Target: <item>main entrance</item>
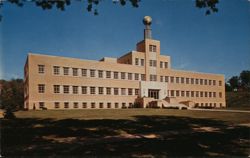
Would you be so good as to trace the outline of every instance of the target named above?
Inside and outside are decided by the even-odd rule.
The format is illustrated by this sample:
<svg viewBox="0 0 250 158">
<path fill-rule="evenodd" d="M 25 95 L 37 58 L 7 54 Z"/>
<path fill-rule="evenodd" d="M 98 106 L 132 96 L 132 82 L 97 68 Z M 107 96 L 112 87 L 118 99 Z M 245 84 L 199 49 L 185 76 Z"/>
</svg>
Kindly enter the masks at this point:
<svg viewBox="0 0 250 158">
<path fill-rule="evenodd" d="M 148 97 L 156 99 L 159 99 L 159 91 L 161 90 L 155 89 L 148 89 Z"/>
</svg>

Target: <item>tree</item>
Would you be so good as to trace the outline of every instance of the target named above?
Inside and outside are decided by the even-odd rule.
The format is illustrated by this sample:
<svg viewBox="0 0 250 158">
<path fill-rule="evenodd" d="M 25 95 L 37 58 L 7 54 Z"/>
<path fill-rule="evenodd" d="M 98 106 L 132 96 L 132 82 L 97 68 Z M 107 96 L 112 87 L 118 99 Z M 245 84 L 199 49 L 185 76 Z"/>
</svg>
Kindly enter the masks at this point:
<svg viewBox="0 0 250 158">
<path fill-rule="evenodd" d="M 23 108 L 24 97 L 23 88 L 23 80 L 21 79 L 13 79 L 9 81 L 1 80 L 0 82 L 2 86 L 1 94 L 0 96 L 1 104 L 0 108 L 2 109 L 14 111 L 19 110 Z"/>
<path fill-rule="evenodd" d="M 242 87 L 246 90 L 250 90 L 250 71 L 248 70 L 244 70 L 240 73 L 240 77 L 238 78 L 240 78 Z"/>
<path fill-rule="evenodd" d="M 226 92 L 228 92 L 232 91 L 232 88 L 229 83 L 225 83 L 225 88 Z"/>
<path fill-rule="evenodd" d="M 228 82 L 229 82 L 230 85 L 233 90 L 236 89 L 238 89 L 240 86 L 240 81 L 238 76 L 234 76 L 230 78 Z"/>
<path fill-rule="evenodd" d="M 44 10 L 53 9 L 51 8 L 56 8 L 63 11 L 68 6 L 73 2 L 77 1 L 75 0 L 7 0 L 5 1 L 0 1 L 0 9 L 3 5 L 3 4 L 8 2 L 15 5 L 19 7 L 22 7 L 27 2 L 31 3 L 35 3 L 35 5 L 43 9 Z M 206 11 L 207 12 L 204 14 L 208 15 L 212 13 L 210 12 L 218 12 L 218 8 L 216 6 L 219 2 L 219 0 L 196 0 L 195 3 L 197 8 L 205 9 Z M 86 4 L 86 8 L 88 12 L 92 12 L 93 10 L 94 15 L 98 15 L 97 5 L 98 6 L 102 0 L 77 0 L 84 3 L 81 4 Z M 127 2 L 131 2 L 129 3 L 134 7 L 139 7 L 139 2 L 141 2 L 141 0 L 112 0 L 114 4 L 119 4 L 123 6 L 127 4 Z M 1 21 L 2 17 L 0 14 L 0 19 Z M 94 11 L 93 8 L 93 7 L 95 7 Z"/>
</svg>

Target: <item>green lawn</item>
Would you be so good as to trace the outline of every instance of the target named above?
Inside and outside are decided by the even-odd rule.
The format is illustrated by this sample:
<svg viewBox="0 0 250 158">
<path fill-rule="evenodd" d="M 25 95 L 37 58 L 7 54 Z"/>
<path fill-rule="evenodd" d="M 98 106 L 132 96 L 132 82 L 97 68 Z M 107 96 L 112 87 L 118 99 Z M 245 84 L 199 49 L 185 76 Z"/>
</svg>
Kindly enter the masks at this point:
<svg viewBox="0 0 250 158">
<path fill-rule="evenodd" d="M 108 157 L 113 156 L 133 157 L 170 156 L 248 156 L 250 152 L 250 113 L 222 112 L 197 111 L 183 110 L 147 109 L 111 109 L 107 110 L 103 109 L 97 110 L 87 109 L 89 110 L 58 110 L 36 111 L 20 111 L 15 113 L 17 118 L 12 120 L 1 119 L 1 126 L 2 137 L 1 142 L 1 155 L 6 156 L 70 156 L 104 156 Z"/>
</svg>

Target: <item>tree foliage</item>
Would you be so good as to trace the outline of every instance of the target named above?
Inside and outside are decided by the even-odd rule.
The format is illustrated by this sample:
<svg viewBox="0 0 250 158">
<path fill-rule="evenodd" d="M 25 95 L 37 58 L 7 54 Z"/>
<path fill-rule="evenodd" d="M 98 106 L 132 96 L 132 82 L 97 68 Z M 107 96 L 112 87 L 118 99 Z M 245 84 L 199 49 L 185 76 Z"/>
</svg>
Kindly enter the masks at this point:
<svg viewBox="0 0 250 158">
<path fill-rule="evenodd" d="M 249 70 L 245 70 L 241 72 L 240 75 L 241 84 L 243 88 L 250 90 L 250 71 Z"/>
<path fill-rule="evenodd" d="M 8 2 L 19 7 L 21 7 L 25 5 L 25 3 L 33 3 L 38 7 L 42 8 L 44 10 L 48 10 L 53 8 L 57 8 L 59 10 L 64 11 L 66 7 L 76 1 L 81 2 L 88 12 L 92 12 L 95 14 L 93 15 L 98 15 L 98 11 L 97 6 L 104 0 L 10 0 L 2 1 L 0 0 L 0 8 L 5 4 L 3 3 L 8 3 Z M 206 10 L 205 14 L 208 15 L 212 13 L 213 12 L 218 12 L 218 8 L 216 6 L 219 2 L 219 0 L 196 0 L 195 2 L 195 6 L 198 8 L 204 9 Z M 112 0 L 113 3 L 122 5 L 123 6 L 129 3 L 134 7 L 136 8 L 139 7 L 139 3 L 143 0 Z M 2 17 L 0 14 L 0 19 L 1 21 Z"/>
<path fill-rule="evenodd" d="M 230 78 L 229 81 L 228 81 L 232 89 L 238 89 L 240 86 L 240 80 L 238 76 L 234 76 Z"/>
<path fill-rule="evenodd" d="M 23 81 L 22 79 L 13 79 L 9 81 L 3 80 L 0 81 L 2 88 L 0 98 L 1 103 L 0 108 L 3 109 L 9 110 L 13 111 L 22 109 L 23 107 L 24 98 Z"/>
<path fill-rule="evenodd" d="M 250 71 L 248 70 L 243 70 L 240 74 L 239 76 L 232 76 L 228 81 L 227 90 L 236 90 L 240 89 L 246 91 L 250 91 Z"/>
</svg>

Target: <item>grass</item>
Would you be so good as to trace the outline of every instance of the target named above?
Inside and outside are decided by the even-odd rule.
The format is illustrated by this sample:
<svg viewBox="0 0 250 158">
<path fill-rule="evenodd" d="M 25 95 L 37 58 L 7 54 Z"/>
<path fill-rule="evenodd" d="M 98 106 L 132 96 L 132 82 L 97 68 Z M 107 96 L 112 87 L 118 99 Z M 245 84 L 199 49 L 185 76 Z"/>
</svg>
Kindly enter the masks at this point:
<svg viewBox="0 0 250 158">
<path fill-rule="evenodd" d="M 96 156 L 105 157 L 116 156 L 129 157 L 176 156 L 194 156 L 198 157 L 217 156 L 248 156 L 250 152 L 250 117 L 250 113 L 222 112 L 196 111 L 184 110 L 148 109 L 111 109 L 107 110 L 103 109 L 97 110 L 88 109 L 84 110 L 59 110 L 37 111 L 20 111 L 15 113 L 17 118 L 12 120 L 2 119 L 1 124 L 2 139 L 1 156 L 47 156 L 55 157 L 68 156 Z"/>
<path fill-rule="evenodd" d="M 47 119 L 49 118 L 58 120 L 63 119 L 78 119 L 82 120 L 97 119 L 128 119 L 132 120 L 136 118 L 133 116 L 172 116 L 181 117 L 200 118 L 204 118 L 222 121 L 227 121 L 233 123 L 250 123 L 250 114 L 248 113 L 221 112 L 198 111 L 186 110 L 173 110 L 169 109 L 165 110 L 161 109 L 85 109 L 81 110 L 77 109 L 79 110 L 62 110 L 28 111 L 20 111 L 15 113 L 15 115 L 19 118 L 32 118 Z"/>
</svg>

